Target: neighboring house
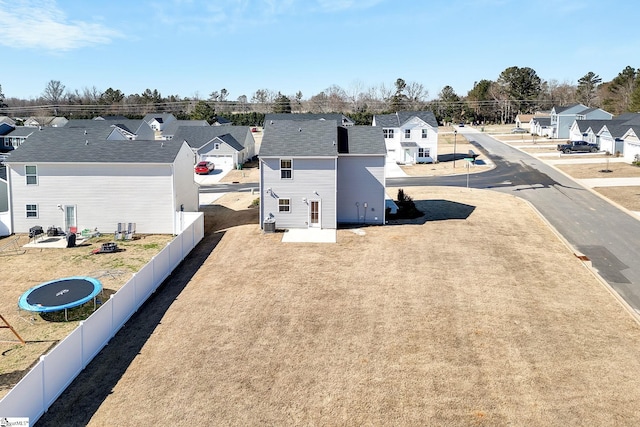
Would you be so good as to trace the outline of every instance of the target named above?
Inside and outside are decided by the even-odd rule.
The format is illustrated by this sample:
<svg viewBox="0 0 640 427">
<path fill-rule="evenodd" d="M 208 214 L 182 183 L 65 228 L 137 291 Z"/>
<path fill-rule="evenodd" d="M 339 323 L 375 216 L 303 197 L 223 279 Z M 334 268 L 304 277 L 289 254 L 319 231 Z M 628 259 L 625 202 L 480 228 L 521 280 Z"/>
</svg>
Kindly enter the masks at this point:
<svg viewBox="0 0 640 427">
<path fill-rule="evenodd" d="M 137 233 L 176 234 L 181 229 L 179 211 L 195 211 L 199 210 L 198 189 L 193 176 L 194 154 L 186 143 L 181 141 L 106 140 L 103 136 L 77 128 L 48 128 L 30 135 L 28 142 L 13 152 L 6 163 L 9 189 L 12 233 L 27 233 L 31 227 L 38 225 L 44 227 L 57 226 L 69 231 L 70 227 L 96 229 L 104 233 L 113 233 L 120 222 L 135 223 Z"/>
<path fill-rule="evenodd" d="M 147 115 L 142 119 L 155 131 L 161 133 L 167 125 L 173 121 L 177 120 L 173 114 L 169 113 L 152 113 Z"/>
<path fill-rule="evenodd" d="M 550 117 L 532 117 L 530 124 L 530 133 L 540 136 L 546 137 L 550 137 L 551 132 Z"/>
<path fill-rule="evenodd" d="M 582 140 L 599 145 L 598 137 L 597 135 L 604 125 L 611 122 L 611 120 L 575 120 L 570 129 L 569 140 L 574 141 Z"/>
<path fill-rule="evenodd" d="M 179 127 L 193 126 L 194 127 L 209 127 L 209 123 L 205 120 L 175 120 L 170 122 L 166 125 L 162 131 L 159 139 L 166 140 L 170 140 L 174 138 L 175 134 Z"/>
<path fill-rule="evenodd" d="M 385 224 L 385 147 L 381 128 L 368 126 L 339 126 L 335 120 L 269 120 L 265 123 L 260 155 L 260 208 L 261 228 L 266 220 L 274 220 L 276 228 L 315 228 L 336 229 L 339 223 L 364 224 Z"/>
<path fill-rule="evenodd" d="M 12 131 L 0 137 L 0 149 L 7 151 L 15 149 L 22 145 L 32 134 L 38 132 L 38 128 L 19 126 Z"/>
<path fill-rule="evenodd" d="M 622 138 L 624 143 L 623 154 L 624 161 L 629 163 L 636 162 L 640 162 L 640 125 L 636 125 L 634 124 L 629 127 L 625 133 Z"/>
<path fill-rule="evenodd" d="M 74 119 L 70 120 L 65 127 L 68 128 L 78 128 L 82 129 L 89 134 L 96 134 L 108 140 L 151 140 L 155 139 L 155 133 L 147 123 L 142 120 L 129 119 L 125 119 L 119 120 Z"/>
<path fill-rule="evenodd" d="M 27 118 L 24 122 L 24 126 L 33 127 L 45 127 L 43 126 L 52 127 L 62 127 L 66 125 L 68 121 L 65 117 L 45 116 L 34 117 Z"/>
<path fill-rule="evenodd" d="M 382 127 L 388 160 L 400 164 L 433 163 L 438 160 L 438 125 L 434 114 L 429 111 L 402 111 L 394 114 L 374 115 L 373 120 L 373 126 Z"/>
<path fill-rule="evenodd" d="M 281 120 L 303 121 L 316 120 L 322 120 L 326 121 L 331 120 L 335 121 L 342 126 L 352 126 L 355 124 L 353 120 L 343 114 L 335 113 L 329 113 L 325 114 L 319 113 L 270 113 L 265 115 L 265 124 L 269 122 Z"/>
<path fill-rule="evenodd" d="M 223 169 L 234 168 L 245 163 L 256 155 L 255 150 L 255 141 L 253 135 L 248 126 L 182 126 L 178 128 L 173 139 L 177 141 L 185 141 L 192 149 L 197 156 L 196 161 L 212 161 L 217 169 Z"/>
<path fill-rule="evenodd" d="M 14 127 L 16 126 L 16 122 L 14 120 L 7 116 L 0 116 L 0 124 L 5 123 L 10 125 Z"/>
<path fill-rule="evenodd" d="M 570 131 L 572 125 L 575 120 L 585 120 L 602 119 L 609 120 L 613 118 L 612 114 L 598 108 L 589 108 L 582 104 L 576 104 L 564 107 L 556 106 L 553 107 L 550 114 L 551 138 L 562 139 L 569 139 Z"/>
<path fill-rule="evenodd" d="M 223 117 L 216 117 L 213 122 L 212 125 L 213 126 L 228 126 L 233 124 L 232 121 Z"/>
<path fill-rule="evenodd" d="M 525 129 L 530 130 L 531 128 L 531 121 L 535 115 L 531 114 L 518 114 L 515 119 L 515 123 L 516 127 Z"/>
<path fill-rule="evenodd" d="M 597 134 L 598 143 L 600 150 L 617 156 L 623 155 L 624 145 L 623 137 L 630 126 L 611 120 L 608 124 L 604 124 Z"/>
</svg>

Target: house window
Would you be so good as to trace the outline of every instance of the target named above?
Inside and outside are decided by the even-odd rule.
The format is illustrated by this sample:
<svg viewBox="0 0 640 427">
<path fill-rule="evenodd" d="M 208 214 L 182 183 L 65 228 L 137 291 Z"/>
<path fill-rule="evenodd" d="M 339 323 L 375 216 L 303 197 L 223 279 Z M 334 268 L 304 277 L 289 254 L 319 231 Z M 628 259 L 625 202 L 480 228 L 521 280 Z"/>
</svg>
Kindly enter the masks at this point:
<svg viewBox="0 0 640 427">
<path fill-rule="evenodd" d="M 383 134 L 385 139 L 390 139 L 394 138 L 394 130 L 392 129 L 383 129 Z"/>
<path fill-rule="evenodd" d="M 428 137 L 428 130 L 426 129 L 422 129 L 422 137 L 423 139 L 427 139 Z"/>
<path fill-rule="evenodd" d="M 36 185 L 38 184 L 37 175 L 37 168 L 34 164 L 34 166 L 25 166 L 25 170 L 26 182 L 27 185 Z"/>
<path fill-rule="evenodd" d="M 218 150 L 220 149 L 220 145 L 219 143 L 215 143 L 214 146 L 214 150 Z"/>
<path fill-rule="evenodd" d="M 38 218 L 38 208 L 36 204 L 27 204 L 26 207 L 26 217 L 29 218 Z"/>
<path fill-rule="evenodd" d="M 410 139 L 411 137 L 411 130 L 409 129 L 405 129 L 404 133 L 405 139 Z"/>
<path fill-rule="evenodd" d="M 428 148 L 419 148 L 418 151 L 418 157 L 430 157 L 430 149 Z"/>
<path fill-rule="evenodd" d="M 290 212 L 290 199 L 287 199 L 281 198 L 279 199 L 278 200 L 278 206 L 279 212 Z"/>
<path fill-rule="evenodd" d="M 290 159 L 282 159 L 280 161 L 281 179 L 291 179 L 292 177 L 292 160 Z"/>
</svg>

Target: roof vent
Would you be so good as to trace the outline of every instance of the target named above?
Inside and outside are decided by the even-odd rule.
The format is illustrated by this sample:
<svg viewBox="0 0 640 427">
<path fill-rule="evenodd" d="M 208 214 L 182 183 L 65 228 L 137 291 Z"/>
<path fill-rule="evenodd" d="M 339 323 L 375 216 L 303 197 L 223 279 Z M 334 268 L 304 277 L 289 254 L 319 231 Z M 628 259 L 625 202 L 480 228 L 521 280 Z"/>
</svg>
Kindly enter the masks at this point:
<svg viewBox="0 0 640 427">
<path fill-rule="evenodd" d="M 164 142 L 162 142 L 161 145 L 161 147 L 164 147 Z"/>
<path fill-rule="evenodd" d="M 88 145 L 89 143 L 89 141 L 87 140 L 85 140 L 85 145 Z"/>
<path fill-rule="evenodd" d="M 302 132 L 302 128 L 299 128 L 299 132 Z"/>
<path fill-rule="evenodd" d="M 85 136 L 87 134 L 87 130 L 85 128 L 84 132 Z"/>
</svg>

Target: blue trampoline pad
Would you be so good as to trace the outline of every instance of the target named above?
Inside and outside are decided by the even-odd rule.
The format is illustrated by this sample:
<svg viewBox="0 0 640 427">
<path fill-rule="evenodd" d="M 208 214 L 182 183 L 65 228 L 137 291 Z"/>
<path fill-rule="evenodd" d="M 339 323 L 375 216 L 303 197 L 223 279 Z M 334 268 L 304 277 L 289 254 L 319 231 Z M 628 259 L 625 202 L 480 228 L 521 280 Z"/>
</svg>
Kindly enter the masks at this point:
<svg viewBox="0 0 640 427">
<path fill-rule="evenodd" d="M 30 289 L 21 296 L 18 303 L 20 308 L 29 311 L 44 313 L 58 311 L 79 306 L 90 301 L 102 290 L 102 283 L 95 278 L 77 276 L 73 277 L 58 279 L 43 283 Z"/>
</svg>

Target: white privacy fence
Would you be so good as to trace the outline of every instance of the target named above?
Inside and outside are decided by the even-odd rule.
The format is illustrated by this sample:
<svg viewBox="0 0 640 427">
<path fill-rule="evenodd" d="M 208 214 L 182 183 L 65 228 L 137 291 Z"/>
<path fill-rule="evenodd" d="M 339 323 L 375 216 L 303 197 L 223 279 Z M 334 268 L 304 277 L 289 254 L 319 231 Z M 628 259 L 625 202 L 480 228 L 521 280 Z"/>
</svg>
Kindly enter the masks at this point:
<svg viewBox="0 0 640 427">
<path fill-rule="evenodd" d="M 204 236 L 204 218 L 202 213 L 191 213 L 183 212 L 184 227 L 182 232 L 176 237 L 107 301 L 52 350 L 42 357 L 24 378 L 0 401 L 0 419 L 7 417 L 28 417 L 31 424 L 35 423 L 126 322 L 190 252 Z"/>
</svg>

